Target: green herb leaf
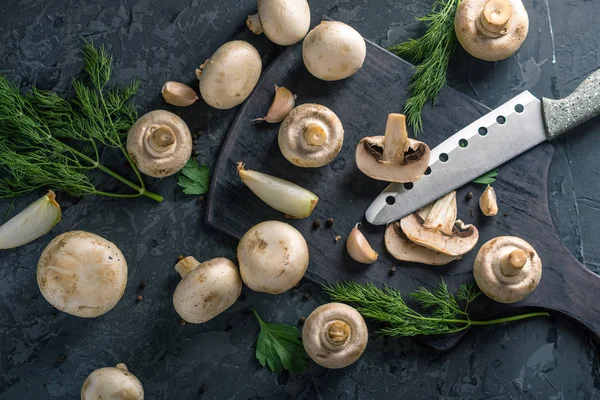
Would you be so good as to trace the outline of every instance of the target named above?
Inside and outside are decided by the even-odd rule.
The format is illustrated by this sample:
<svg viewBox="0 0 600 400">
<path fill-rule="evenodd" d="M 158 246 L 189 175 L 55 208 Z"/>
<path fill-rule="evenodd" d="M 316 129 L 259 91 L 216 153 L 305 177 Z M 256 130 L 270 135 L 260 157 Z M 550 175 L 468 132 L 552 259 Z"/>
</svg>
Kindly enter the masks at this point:
<svg viewBox="0 0 600 400">
<path fill-rule="evenodd" d="M 498 168 L 496 168 L 473 180 L 473 183 L 486 184 L 490 184 L 494 182 L 497 178 L 499 172 Z"/>
<path fill-rule="evenodd" d="M 295 327 L 279 323 L 265 323 L 259 316 L 255 310 L 254 313 L 260 325 L 261 330 L 258 337 L 256 347 L 256 357 L 262 366 L 268 365 L 273 372 L 280 373 L 286 370 L 293 372 L 302 372 L 308 365 L 308 356 L 305 351 L 300 339 L 301 335 L 300 331 Z"/>
<path fill-rule="evenodd" d="M 178 179 L 178 185 L 182 187 L 185 194 L 192 195 L 198 195 L 205 194 L 209 188 L 209 169 L 207 165 L 200 165 L 196 160 L 190 159 L 184 167 L 181 172 Z"/>
</svg>

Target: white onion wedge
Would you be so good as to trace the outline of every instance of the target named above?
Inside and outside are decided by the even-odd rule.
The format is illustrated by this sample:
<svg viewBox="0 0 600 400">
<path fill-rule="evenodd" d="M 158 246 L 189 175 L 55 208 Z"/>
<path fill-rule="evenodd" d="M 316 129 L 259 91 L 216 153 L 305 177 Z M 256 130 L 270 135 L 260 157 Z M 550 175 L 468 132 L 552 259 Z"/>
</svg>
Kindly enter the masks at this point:
<svg viewBox="0 0 600 400">
<path fill-rule="evenodd" d="M 255 171 L 245 169 L 243 164 L 239 161 L 237 169 L 241 179 L 253 193 L 257 195 L 260 199 L 273 208 L 291 217 L 298 218 L 305 218 L 310 216 L 318 201 L 318 197 L 313 193 L 306 189 L 294 183 L 266 174 Z"/>
<path fill-rule="evenodd" d="M 49 232 L 61 219 L 61 210 L 60 206 L 55 199 L 55 193 L 50 189 L 48 194 L 39 199 L 1 226 L 0 227 L 0 250 L 5 249 L 9 249 L 21 246 L 31 242 Z"/>
</svg>

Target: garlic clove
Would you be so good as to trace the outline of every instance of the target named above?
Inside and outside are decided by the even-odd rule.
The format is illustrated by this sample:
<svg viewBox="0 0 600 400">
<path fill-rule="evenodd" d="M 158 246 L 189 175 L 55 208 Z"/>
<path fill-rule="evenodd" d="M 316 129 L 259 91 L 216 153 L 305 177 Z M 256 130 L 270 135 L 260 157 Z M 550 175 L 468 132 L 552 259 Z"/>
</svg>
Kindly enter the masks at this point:
<svg viewBox="0 0 600 400">
<path fill-rule="evenodd" d="M 295 102 L 296 96 L 291 93 L 291 91 L 284 87 L 275 86 L 275 96 L 266 116 L 262 118 L 258 118 L 252 121 L 265 121 L 269 123 L 277 123 L 283 121 L 285 118 L 295 106 Z"/>
<path fill-rule="evenodd" d="M 8 249 L 22 246 L 35 240 L 47 233 L 61 220 L 61 210 L 60 205 L 56 202 L 54 192 L 50 189 L 48 194 L 39 199 L 1 226 L 0 227 L 0 249 Z"/>
<path fill-rule="evenodd" d="M 378 257 L 378 253 L 374 251 L 368 242 L 366 238 L 358 228 L 358 224 L 357 223 L 348 236 L 346 243 L 346 248 L 349 254 L 355 261 L 366 264 L 371 264 L 375 262 Z"/>
<path fill-rule="evenodd" d="M 480 209 L 485 216 L 495 216 L 498 212 L 498 208 L 496 195 L 494 190 L 489 184 L 481 196 L 479 200 Z"/>
<path fill-rule="evenodd" d="M 188 106 L 192 104 L 198 100 L 198 97 L 195 91 L 190 87 L 184 84 L 177 82 L 171 81 L 167 81 L 163 86 L 161 92 L 164 99 L 167 103 L 177 106 L 183 107 Z"/>
</svg>

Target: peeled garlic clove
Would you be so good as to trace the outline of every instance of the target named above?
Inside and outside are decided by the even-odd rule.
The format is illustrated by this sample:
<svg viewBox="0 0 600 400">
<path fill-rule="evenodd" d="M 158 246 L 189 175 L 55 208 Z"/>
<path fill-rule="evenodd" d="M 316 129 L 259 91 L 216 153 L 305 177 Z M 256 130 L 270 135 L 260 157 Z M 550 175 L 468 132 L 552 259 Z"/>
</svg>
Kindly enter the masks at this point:
<svg viewBox="0 0 600 400">
<path fill-rule="evenodd" d="M 498 212 L 498 208 L 496 195 L 494 190 L 489 184 L 486 189 L 481 196 L 479 200 L 480 209 L 485 216 L 495 216 Z"/>
<path fill-rule="evenodd" d="M 275 86 L 275 97 L 265 117 L 256 119 L 253 121 L 265 121 L 271 123 L 277 123 L 283 121 L 285 118 L 295 106 L 295 102 L 296 96 L 291 93 L 287 88 Z"/>
<path fill-rule="evenodd" d="M 1 226 L 0 227 L 0 249 L 8 249 L 18 247 L 34 241 L 48 232 L 61 220 L 61 210 L 60 206 L 55 199 L 55 193 L 50 189 L 48 194 L 39 199 Z"/>
<path fill-rule="evenodd" d="M 239 175 L 242 180 L 254 194 L 255 194 L 263 201 L 273 208 L 285 214 L 295 218 L 304 218 L 310 215 L 318 202 L 318 198 L 315 194 L 300 186 L 288 181 L 266 174 L 255 171 L 245 169 L 243 163 L 239 162 L 237 167 Z"/>
<path fill-rule="evenodd" d="M 190 87 L 184 84 L 177 82 L 171 81 L 167 81 L 163 86 L 161 92 L 164 99 L 167 103 L 177 106 L 183 107 L 188 106 L 192 104 L 198 100 L 198 97 L 195 91 Z"/>
<path fill-rule="evenodd" d="M 358 228 L 358 224 L 352 229 L 347 239 L 346 247 L 349 254 L 355 261 L 366 264 L 370 264 L 376 261 L 378 257 L 378 253 L 374 251 L 363 234 Z"/>
</svg>

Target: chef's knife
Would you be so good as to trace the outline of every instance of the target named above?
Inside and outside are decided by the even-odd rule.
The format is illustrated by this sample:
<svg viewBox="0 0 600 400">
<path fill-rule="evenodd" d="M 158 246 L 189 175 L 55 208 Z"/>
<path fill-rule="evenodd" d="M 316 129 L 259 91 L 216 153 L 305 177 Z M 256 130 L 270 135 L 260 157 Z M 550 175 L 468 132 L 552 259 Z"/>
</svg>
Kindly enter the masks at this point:
<svg viewBox="0 0 600 400">
<path fill-rule="evenodd" d="M 392 183 L 377 197 L 366 212 L 366 220 L 373 224 L 382 225 L 395 221 L 419 209 L 425 205 L 456 189 L 546 140 L 551 140 L 586 121 L 600 114 L 600 70 L 596 70 L 582 82 L 570 96 L 559 100 L 543 98 L 539 100 L 529 92 L 525 91 L 461 130 L 443 142 L 432 150 L 428 171 L 422 178 L 411 184 Z"/>
</svg>

